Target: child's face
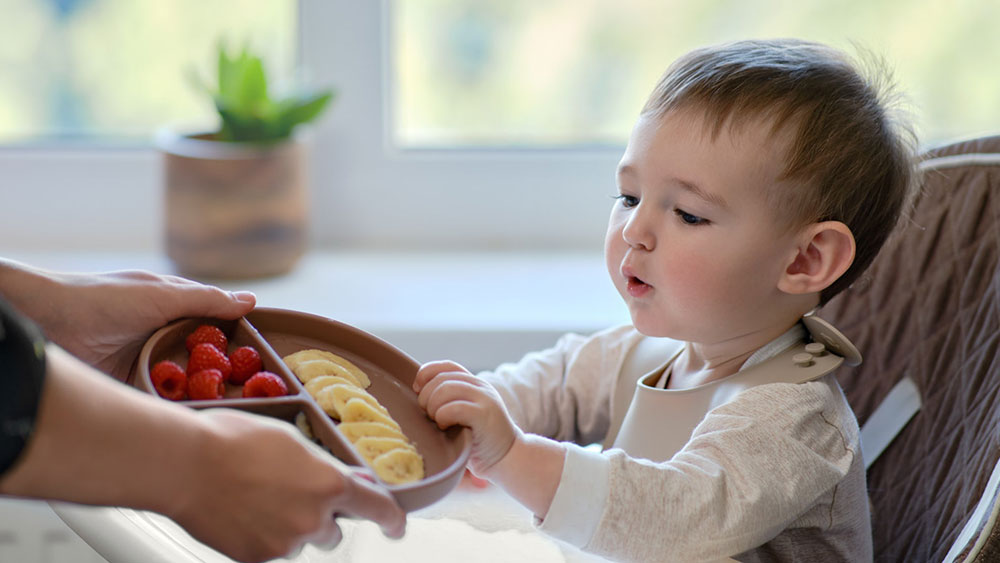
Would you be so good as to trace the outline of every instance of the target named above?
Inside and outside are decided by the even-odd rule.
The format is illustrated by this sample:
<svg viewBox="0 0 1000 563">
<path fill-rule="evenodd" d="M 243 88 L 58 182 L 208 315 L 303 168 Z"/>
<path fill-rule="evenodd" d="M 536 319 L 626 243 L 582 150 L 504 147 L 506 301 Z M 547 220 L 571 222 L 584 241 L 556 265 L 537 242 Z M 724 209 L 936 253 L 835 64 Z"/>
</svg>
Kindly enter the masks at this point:
<svg viewBox="0 0 1000 563">
<path fill-rule="evenodd" d="M 618 170 L 619 195 L 610 217 L 605 248 L 607 265 L 613 282 L 627 304 L 635 327 L 646 335 L 667 337 L 691 342 L 718 343 L 766 329 L 772 323 L 787 322 L 786 295 L 777 288 L 778 279 L 797 254 L 795 233 L 780 230 L 764 198 L 765 189 L 775 184 L 783 168 L 786 143 L 784 135 L 769 136 L 770 123 L 749 124 L 735 133 L 725 126 L 714 141 L 698 110 L 673 110 L 660 117 L 642 116 L 635 126 Z"/>
</svg>

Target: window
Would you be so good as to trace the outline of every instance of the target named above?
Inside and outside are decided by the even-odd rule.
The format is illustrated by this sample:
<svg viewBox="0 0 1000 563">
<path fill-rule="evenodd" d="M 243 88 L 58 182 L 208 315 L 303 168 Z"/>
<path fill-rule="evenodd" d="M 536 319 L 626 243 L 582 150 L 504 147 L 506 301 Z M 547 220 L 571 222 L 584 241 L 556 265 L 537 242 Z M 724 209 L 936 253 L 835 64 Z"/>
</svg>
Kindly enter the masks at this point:
<svg viewBox="0 0 1000 563">
<path fill-rule="evenodd" d="M 71 49 L 47 45 L 71 40 L 36 30 L 54 25 L 51 13 L 72 6 L 71 18 L 111 19 L 97 8 L 108 5 L 127 12 L 85 57 L 71 58 L 73 74 L 110 58 L 112 71 L 104 70 L 104 81 L 127 77 L 118 90 L 99 79 L 86 84 L 92 100 L 71 111 L 49 105 L 48 114 L 66 111 L 75 125 L 100 114 L 117 134 L 139 139 L 164 122 L 193 118 L 198 97 L 125 113 L 122 92 L 155 101 L 167 87 L 193 97 L 184 78 L 146 79 L 142 55 L 129 64 L 117 50 L 176 51 L 176 60 L 204 60 L 216 40 L 204 21 L 218 16 L 273 46 L 277 61 L 298 61 L 311 82 L 336 87 L 340 95 L 314 131 L 312 149 L 313 243 L 335 248 L 450 249 L 567 249 L 599 252 L 614 185 L 614 171 L 638 108 L 669 61 L 694 46 L 743 37 L 793 35 L 829 42 L 849 50 L 854 40 L 886 56 L 916 104 L 925 145 L 997 131 L 1000 119 L 1000 35 L 992 29 L 1000 17 L 1000 4 L 966 0 L 803 1 L 675 0 L 261 0 L 249 11 L 235 0 L 173 0 L 169 2 L 135 2 L 128 0 L 0 0 L 0 14 L 32 13 L 34 19 L 0 18 L 0 30 L 6 39 L 0 47 L 0 96 L 12 91 L 16 101 L 0 104 L 0 129 L 17 122 L 16 133 L 0 133 L 0 141 L 52 135 L 27 126 L 21 113 L 38 112 L 24 89 L 8 86 L 11 80 L 30 83 L 34 76 L 11 74 L 11 45 L 31 40 L 39 47 L 34 73 L 49 69 L 48 49 L 65 54 Z M 160 237 L 158 157 L 150 148 L 97 150 L 88 145 L 7 144 L 0 154 L 0 242 L 60 247 L 157 249 Z M 143 29 L 139 9 L 156 9 L 152 25 Z M 102 97 L 115 100 L 104 112 L 96 110 Z M 63 97 L 43 88 L 37 98 Z M 77 135 L 80 129 L 67 126 L 62 131 Z"/>
<path fill-rule="evenodd" d="M 1000 18 L 1000 4 L 974 1 L 904 0 L 783 1 L 777 0 L 546 0 L 398 0 L 392 5 L 394 139 L 402 148 L 525 145 L 540 147 L 624 142 L 639 107 L 668 63 L 694 46 L 743 38 L 791 36 L 821 41 L 854 53 L 853 42 L 885 56 L 914 103 L 922 140 L 930 143 L 995 130 L 1000 124 L 1000 72 L 1000 35 L 995 28 Z"/>
<path fill-rule="evenodd" d="M 5 38 L 0 44 L 0 145 L 77 140 L 105 143 L 148 143 L 154 130 L 165 123 L 180 122 L 214 125 L 213 107 L 195 84 L 195 74 L 213 83 L 216 43 L 224 40 L 233 50 L 247 42 L 264 55 L 274 76 L 290 77 L 295 60 L 297 39 L 297 8 L 295 0 L 256 0 L 251 11 L 239 0 L 172 0 L 168 2 L 123 0 L 0 0 L 0 36 Z"/>
</svg>

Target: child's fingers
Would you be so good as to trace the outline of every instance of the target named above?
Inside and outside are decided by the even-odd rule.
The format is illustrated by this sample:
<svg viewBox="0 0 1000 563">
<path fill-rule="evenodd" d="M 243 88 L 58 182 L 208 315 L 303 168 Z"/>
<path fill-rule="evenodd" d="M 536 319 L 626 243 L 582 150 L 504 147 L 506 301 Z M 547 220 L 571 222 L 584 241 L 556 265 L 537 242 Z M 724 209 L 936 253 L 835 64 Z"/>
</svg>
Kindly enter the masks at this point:
<svg viewBox="0 0 1000 563">
<path fill-rule="evenodd" d="M 455 401 L 465 401 L 480 402 L 484 401 L 484 395 L 480 388 L 475 381 L 470 381 L 461 377 L 456 377 L 439 380 L 435 380 L 433 390 L 429 385 L 425 407 L 428 413 L 432 418 L 436 418 L 436 413 L 444 404 Z"/>
<path fill-rule="evenodd" d="M 427 382 L 442 373 L 450 371 L 463 372 L 467 371 L 460 365 L 452 361 L 446 360 L 434 361 L 425 363 L 419 368 L 413 383 L 413 390 L 419 394 Z"/>
<path fill-rule="evenodd" d="M 445 382 L 455 378 L 470 377 L 475 378 L 469 372 L 458 371 L 451 371 L 447 372 L 441 372 L 437 373 L 427 380 L 423 384 L 418 392 L 418 405 L 426 410 L 427 402 L 429 398 L 434 391 L 439 386 Z"/>
<path fill-rule="evenodd" d="M 428 382 L 418 395 L 418 403 L 427 413 L 433 417 L 434 412 L 446 398 L 456 398 L 455 394 L 460 390 L 453 388 L 454 384 L 459 384 L 469 387 L 475 386 L 477 379 L 473 375 L 460 372 L 449 372 L 440 374 Z M 440 394 L 442 387 L 452 388 L 443 395 Z"/>
<path fill-rule="evenodd" d="M 446 429 L 455 425 L 459 425 L 474 428 L 476 420 L 481 420 L 481 406 L 475 402 L 467 401 L 458 400 L 446 403 L 436 410 L 434 419 L 440 429 Z"/>
</svg>

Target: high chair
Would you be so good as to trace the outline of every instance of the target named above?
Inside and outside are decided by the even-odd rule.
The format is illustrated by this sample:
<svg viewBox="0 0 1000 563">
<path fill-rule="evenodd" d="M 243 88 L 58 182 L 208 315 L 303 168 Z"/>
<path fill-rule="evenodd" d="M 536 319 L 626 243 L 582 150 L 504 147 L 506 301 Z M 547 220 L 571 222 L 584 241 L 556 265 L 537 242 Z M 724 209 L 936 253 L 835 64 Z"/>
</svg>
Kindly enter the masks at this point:
<svg viewBox="0 0 1000 563">
<path fill-rule="evenodd" d="M 865 362 L 856 368 L 841 368 L 837 375 L 862 426 L 898 382 L 907 377 L 915 384 L 922 406 L 867 470 L 874 538 L 875 561 L 1000 561 L 1000 377 L 1000 154 L 1000 135 L 943 146 L 923 155 L 921 167 L 924 176 L 912 215 L 905 219 L 898 234 L 888 242 L 865 276 L 819 311 L 819 315 L 838 327 L 862 352 Z"/>
</svg>

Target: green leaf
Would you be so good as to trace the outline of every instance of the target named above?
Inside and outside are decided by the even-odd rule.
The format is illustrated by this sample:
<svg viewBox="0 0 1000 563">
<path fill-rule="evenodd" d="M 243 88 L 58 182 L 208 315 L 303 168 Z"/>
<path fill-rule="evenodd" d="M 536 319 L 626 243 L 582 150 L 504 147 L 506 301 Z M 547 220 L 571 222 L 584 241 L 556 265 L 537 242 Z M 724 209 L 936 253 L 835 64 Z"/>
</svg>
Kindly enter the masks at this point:
<svg viewBox="0 0 1000 563">
<path fill-rule="evenodd" d="M 267 77 L 262 59 L 252 53 L 245 47 L 236 55 L 230 54 L 225 45 L 220 41 L 218 48 L 218 89 L 211 94 L 222 124 L 217 135 L 220 140 L 251 142 L 266 142 L 289 137 L 297 125 L 314 120 L 321 114 L 334 98 L 334 91 L 328 90 L 294 95 L 279 101 L 271 100 L 268 91 Z"/>
<path fill-rule="evenodd" d="M 238 89 L 238 77 L 239 71 L 237 61 L 230 58 L 224 45 L 220 44 L 218 54 L 218 96 L 228 101 L 234 99 L 234 94 Z"/>
<path fill-rule="evenodd" d="M 335 93 L 330 90 L 302 95 L 284 100 L 280 103 L 277 118 L 277 128 L 282 136 L 289 136 L 297 125 L 309 122 L 317 118 L 326 108 L 334 98 Z"/>
<path fill-rule="evenodd" d="M 269 102 L 267 90 L 267 83 L 262 61 L 258 57 L 245 56 L 240 69 L 238 98 L 241 106 L 249 111 L 260 113 Z"/>
</svg>

